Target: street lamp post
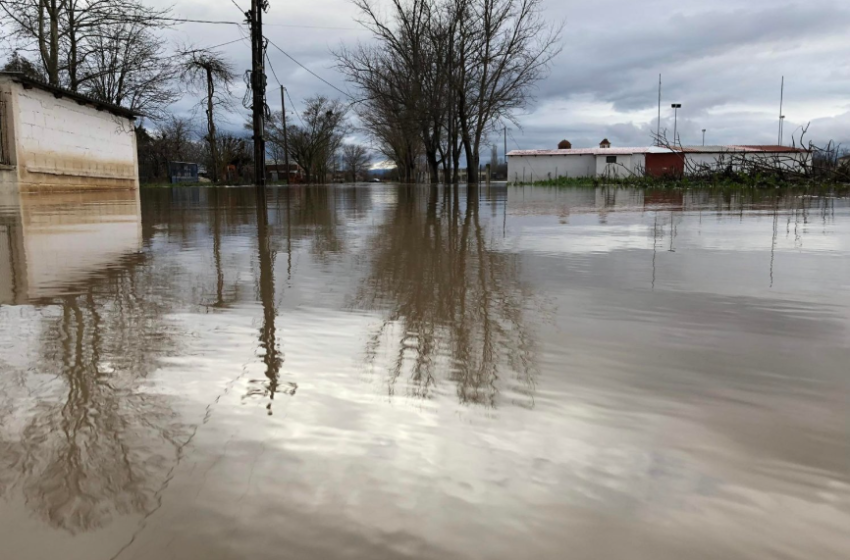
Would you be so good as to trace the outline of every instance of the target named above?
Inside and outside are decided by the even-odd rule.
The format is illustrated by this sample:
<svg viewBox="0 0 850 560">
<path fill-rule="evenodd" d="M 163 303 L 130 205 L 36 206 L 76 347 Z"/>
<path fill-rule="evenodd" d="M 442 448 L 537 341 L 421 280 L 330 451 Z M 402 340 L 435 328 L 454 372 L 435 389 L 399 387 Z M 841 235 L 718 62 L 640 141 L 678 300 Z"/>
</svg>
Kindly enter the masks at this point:
<svg viewBox="0 0 850 560">
<path fill-rule="evenodd" d="M 675 103 L 670 106 L 674 109 L 674 132 L 673 145 L 675 146 L 677 142 L 677 115 L 678 109 L 682 107 L 682 104 L 678 103 Z"/>
<path fill-rule="evenodd" d="M 784 135 L 784 121 L 786 117 L 785 115 L 781 115 L 780 118 L 780 128 L 779 141 L 779 145 L 783 145 Z"/>
</svg>

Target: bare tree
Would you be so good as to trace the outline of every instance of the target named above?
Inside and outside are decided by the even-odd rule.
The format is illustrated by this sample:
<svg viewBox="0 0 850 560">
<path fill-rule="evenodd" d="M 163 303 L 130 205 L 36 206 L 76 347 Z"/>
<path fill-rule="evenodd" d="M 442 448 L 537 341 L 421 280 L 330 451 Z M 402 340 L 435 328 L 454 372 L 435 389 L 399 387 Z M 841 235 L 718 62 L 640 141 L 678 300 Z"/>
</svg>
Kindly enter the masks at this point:
<svg viewBox="0 0 850 560">
<path fill-rule="evenodd" d="M 410 148 L 421 148 L 426 158 L 432 182 L 438 182 L 438 168 L 441 161 L 441 148 L 448 81 L 441 64 L 445 49 L 444 33 L 438 15 L 433 12 L 438 6 L 431 0 L 392 1 L 392 21 L 387 23 L 379 13 L 374 0 L 356 0 L 355 4 L 364 16 L 363 23 L 379 41 L 378 45 L 361 46 L 353 50 L 342 50 L 337 55 L 339 68 L 361 89 L 367 99 L 361 112 L 368 114 L 364 120 L 373 121 L 371 131 L 379 141 L 388 144 L 389 150 L 403 176 L 412 178 L 412 167 L 419 153 L 410 153 Z M 398 139 L 414 135 L 420 140 L 413 144 L 398 146 Z M 376 121 L 384 121 L 375 129 Z"/>
<path fill-rule="evenodd" d="M 532 87 L 544 76 L 553 57 L 559 52 L 560 28 L 545 22 L 541 10 L 542 0 L 391 0 L 391 15 L 387 19 L 379 12 L 377 0 L 354 0 L 363 17 L 362 24 L 373 33 L 376 43 L 336 53 L 339 67 L 362 92 L 365 99 L 359 112 L 378 141 L 390 136 L 408 135 L 414 129 L 432 181 L 437 183 L 439 165 L 443 165 L 446 179 L 456 179 L 462 151 L 467 160 L 469 182 L 478 183 L 479 153 L 488 130 L 499 120 L 512 118 L 513 112 L 526 106 L 531 98 Z M 402 170 L 409 163 L 398 158 L 396 162 Z M 417 153 L 407 161 L 416 161 Z M 394 134 L 387 135 L 387 126 Z"/>
<path fill-rule="evenodd" d="M 42 71 L 50 84 L 66 86 L 73 91 L 79 91 L 88 79 L 86 63 L 89 57 L 98 52 L 105 40 L 119 41 L 123 38 L 112 33 L 116 25 L 132 24 L 147 29 L 161 28 L 165 26 L 171 8 L 159 9 L 147 7 L 138 0 L 0 0 L 0 9 L 11 19 L 13 37 L 22 43 L 21 50 L 37 52 Z"/>
<path fill-rule="evenodd" d="M 199 103 L 200 107 L 205 107 L 207 122 L 207 133 L 206 138 L 209 148 L 211 165 L 209 170 L 213 182 L 219 181 L 220 175 L 221 160 L 219 156 L 219 147 L 217 142 L 215 118 L 218 111 L 232 106 L 232 94 L 230 88 L 236 76 L 232 66 L 219 52 L 203 49 L 184 51 L 181 78 L 197 93 L 203 92 L 204 97 Z"/>
<path fill-rule="evenodd" d="M 459 62 L 463 65 L 467 79 L 456 85 L 461 93 L 458 97 L 461 131 L 469 172 L 469 182 L 477 184 L 481 143 L 489 127 L 500 119 L 509 118 L 513 111 L 526 107 L 531 97 L 531 88 L 546 75 L 550 61 L 560 52 L 560 28 L 546 23 L 541 12 L 542 0 L 454 0 L 459 4 L 469 6 L 469 17 L 461 19 L 465 37 L 470 37 L 470 49 Z"/>
<path fill-rule="evenodd" d="M 342 143 L 342 139 L 346 131 L 346 122 L 347 108 L 340 102 L 320 95 L 305 100 L 305 109 L 303 115 L 304 126 L 292 126 L 288 134 L 288 144 L 290 155 L 305 171 L 307 182 L 325 182 L 328 173 L 332 167 L 334 156 L 338 151 Z"/>
<path fill-rule="evenodd" d="M 61 59 L 60 48 L 62 16 L 67 4 L 67 0 L 0 0 L 0 8 L 13 23 L 13 33 L 23 40 L 33 42 L 48 82 L 52 85 L 60 85 Z"/>
<path fill-rule="evenodd" d="M 287 144 L 284 131 L 282 113 L 279 111 L 273 111 L 266 123 L 266 144 L 269 158 L 276 164 L 281 164 L 286 160 L 285 153 Z M 249 123 L 252 127 L 254 123 Z"/>
<path fill-rule="evenodd" d="M 368 151 L 365 146 L 358 144 L 346 144 L 342 150 L 343 167 L 347 176 L 347 180 L 354 182 L 358 181 L 358 177 L 365 175 L 369 165 L 370 160 Z"/>
<path fill-rule="evenodd" d="M 80 67 L 86 76 L 82 89 L 93 97 L 132 109 L 154 119 L 163 118 L 165 108 L 178 99 L 180 95 L 170 86 L 174 70 L 172 62 L 165 54 L 165 48 L 160 38 L 153 34 L 148 26 L 134 22 L 102 23 L 88 40 L 91 50 Z"/>
</svg>

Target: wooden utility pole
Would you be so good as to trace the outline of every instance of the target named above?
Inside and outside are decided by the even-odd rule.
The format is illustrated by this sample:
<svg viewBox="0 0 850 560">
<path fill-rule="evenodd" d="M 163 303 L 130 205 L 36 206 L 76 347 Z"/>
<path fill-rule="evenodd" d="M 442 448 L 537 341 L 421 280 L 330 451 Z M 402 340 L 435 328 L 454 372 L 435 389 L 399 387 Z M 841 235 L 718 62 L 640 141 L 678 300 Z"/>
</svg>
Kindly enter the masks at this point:
<svg viewBox="0 0 850 560">
<path fill-rule="evenodd" d="M 286 184 L 288 185 L 290 181 L 290 173 L 288 147 L 288 139 L 286 118 L 285 101 L 284 99 L 285 95 L 285 88 L 281 84 L 281 108 L 283 132 L 284 154 L 286 174 Z"/>
<path fill-rule="evenodd" d="M 661 113 L 662 91 L 662 76 L 663 75 L 659 74 L 658 99 L 658 110 L 656 140 L 655 144 L 660 146 L 661 142 L 660 130 L 661 124 Z M 675 138 L 674 141 L 675 144 Z"/>
<path fill-rule="evenodd" d="M 254 180 L 256 187 L 265 187 L 266 183 L 265 170 L 265 98 L 266 78 L 264 70 L 264 62 L 266 45 L 262 27 L 262 12 L 268 9 L 268 0 L 252 0 L 249 14 L 251 27 L 252 59 L 252 67 L 251 82 L 253 97 L 252 109 L 253 115 L 254 167 Z"/>
<path fill-rule="evenodd" d="M 784 117 L 783 113 L 784 95 L 784 76 L 782 75 L 780 100 L 779 121 L 778 144 L 782 146 L 783 138 L 783 123 Z"/>
</svg>

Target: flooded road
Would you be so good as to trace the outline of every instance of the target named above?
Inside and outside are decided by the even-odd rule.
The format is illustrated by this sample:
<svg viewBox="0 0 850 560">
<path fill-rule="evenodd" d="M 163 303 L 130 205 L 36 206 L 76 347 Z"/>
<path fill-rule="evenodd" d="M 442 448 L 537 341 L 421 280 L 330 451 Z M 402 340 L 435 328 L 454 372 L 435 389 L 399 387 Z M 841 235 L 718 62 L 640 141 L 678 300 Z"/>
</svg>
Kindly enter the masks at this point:
<svg viewBox="0 0 850 560">
<path fill-rule="evenodd" d="M 0 557 L 4 559 L 488 559 L 844 559 L 850 551 L 850 199 L 823 196 L 493 187 L 467 191 L 375 185 L 270 189 L 264 208 L 251 189 L 149 189 L 136 194 L 40 196 L 0 200 Z"/>
</svg>

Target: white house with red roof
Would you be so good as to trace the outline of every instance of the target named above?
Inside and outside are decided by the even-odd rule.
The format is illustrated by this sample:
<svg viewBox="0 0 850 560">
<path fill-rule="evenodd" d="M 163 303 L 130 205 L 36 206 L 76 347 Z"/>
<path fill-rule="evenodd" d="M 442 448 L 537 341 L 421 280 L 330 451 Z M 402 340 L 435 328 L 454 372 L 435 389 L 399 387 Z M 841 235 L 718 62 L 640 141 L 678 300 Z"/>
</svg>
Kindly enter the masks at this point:
<svg viewBox="0 0 850 560">
<path fill-rule="evenodd" d="M 666 176 L 680 176 L 707 170 L 722 171 L 727 169 L 738 170 L 748 162 L 780 166 L 789 170 L 802 168 L 811 159 L 811 152 L 793 147 L 773 145 L 741 145 L 682 147 L 651 146 L 647 147 L 612 147 L 606 138 L 598 148 L 563 149 L 549 150 L 517 150 L 508 153 L 508 177 L 511 182 L 522 183 L 545 181 L 563 177 L 572 178 L 623 178 L 647 175 L 659 177 Z"/>
</svg>

